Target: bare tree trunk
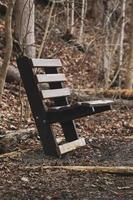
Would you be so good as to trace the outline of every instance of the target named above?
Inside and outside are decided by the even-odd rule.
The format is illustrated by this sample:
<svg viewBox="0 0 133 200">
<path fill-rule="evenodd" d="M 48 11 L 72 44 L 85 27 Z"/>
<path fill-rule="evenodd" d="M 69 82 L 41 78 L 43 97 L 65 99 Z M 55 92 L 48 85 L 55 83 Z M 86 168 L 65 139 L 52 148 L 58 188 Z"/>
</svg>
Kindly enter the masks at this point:
<svg viewBox="0 0 133 200">
<path fill-rule="evenodd" d="M 90 17 L 91 17 L 95 20 L 96 24 L 103 21 L 104 16 L 104 12 L 106 12 L 104 9 L 103 0 L 91 0 L 89 1 L 90 13 Z"/>
<path fill-rule="evenodd" d="M 67 20 L 67 30 L 71 29 L 70 28 L 70 5 L 69 0 L 67 0 L 66 14 Z"/>
<path fill-rule="evenodd" d="M 71 5 L 71 34 L 75 33 L 74 32 L 74 27 L 75 15 L 74 17 L 75 9 L 75 0 L 72 0 Z"/>
<path fill-rule="evenodd" d="M 43 50 L 46 39 L 48 32 L 50 24 L 53 11 L 54 10 L 55 2 L 53 2 L 50 10 L 48 20 L 46 26 L 46 27 L 43 38 L 42 42 L 40 46 L 39 53 L 38 51 L 38 56 L 36 57 L 40 58 Z"/>
<path fill-rule="evenodd" d="M 5 54 L 4 58 L 3 63 L 0 69 L 0 102 L 1 104 L 3 90 L 4 88 L 5 81 L 8 68 L 11 55 L 12 51 L 12 30 L 11 25 L 12 19 L 12 15 L 15 2 L 15 0 L 9 0 L 8 2 L 8 6 L 6 16 L 6 23 L 5 27 L 6 37 L 6 43 Z"/>
<path fill-rule="evenodd" d="M 103 52 L 104 50 L 103 61 L 104 77 L 105 84 L 105 88 L 108 88 L 110 79 L 110 66 L 111 68 L 110 63 L 110 48 L 109 50 L 110 46 L 109 47 L 110 40 L 109 42 L 110 30 L 109 26 L 110 20 L 109 15 L 110 15 L 108 10 L 106 11 L 105 26 L 105 42 Z"/>
<path fill-rule="evenodd" d="M 109 45 L 108 36 L 106 36 L 105 41 L 104 57 L 104 76 L 105 84 L 105 88 L 108 88 L 109 84 L 110 76 L 110 60 Z"/>
<path fill-rule="evenodd" d="M 21 48 L 24 54 L 25 54 L 30 57 L 35 57 L 36 52 L 35 51 L 35 42 L 34 25 L 34 14 L 35 16 L 34 9 L 34 0 L 18 0 L 16 1 L 15 10 L 15 20 L 16 25 L 15 32 L 16 37 L 18 40 Z"/>
<path fill-rule="evenodd" d="M 120 70 L 119 77 L 119 87 L 121 87 L 121 70 L 123 63 L 124 48 L 124 36 L 125 30 L 124 32 L 125 26 L 125 16 L 126 4 L 126 0 L 123 0 L 122 9 L 122 25 L 121 30 L 120 45 L 120 49 L 119 64 L 119 72 Z"/>
<path fill-rule="evenodd" d="M 80 31 L 79 38 L 79 42 L 82 42 L 83 35 L 84 25 L 85 11 L 85 4 L 86 6 L 85 1 L 87 0 L 82 0 L 82 5 L 81 18 L 81 22 Z"/>
<path fill-rule="evenodd" d="M 129 46 L 130 44 L 129 57 L 129 61 L 127 69 L 126 84 L 126 88 L 132 89 L 133 87 L 133 3 L 132 1 L 131 11 L 130 24 L 131 22 L 130 35 L 130 39 Z"/>
<path fill-rule="evenodd" d="M 15 10 L 15 24 L 16 26 L 15 31 L 15 35 L 18 41 L 21 48 L 22 54 L 32 58 L 36 56 L 35 41 L 34 24 L 35 24 L 34 20 L 35 16 L 35 9 L 34 0 L 18 0 L 16 1 Z M 25 118 L 28 119 L 30 118 L 30 108 L 27 100 L 26 105 L 26 109 Z"/>
</svg>

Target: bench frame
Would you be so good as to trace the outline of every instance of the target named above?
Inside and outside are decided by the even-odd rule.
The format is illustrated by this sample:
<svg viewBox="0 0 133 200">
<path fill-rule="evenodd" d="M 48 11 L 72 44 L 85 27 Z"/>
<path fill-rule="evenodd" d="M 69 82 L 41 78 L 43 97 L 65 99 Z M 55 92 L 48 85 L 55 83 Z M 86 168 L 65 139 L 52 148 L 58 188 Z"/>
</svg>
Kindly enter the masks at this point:
<svg viewBox="0 0 133 200">
<path fill-rule="evenodd" d="M 48 109 L 45 105 L 43 101 L 43 96 L 38 86 L 37 79 L 37 75 L 35 78 L 35 72 L 34 68 L 36 68 L 44 66 L 45 74 L 50 74 L 54 76 L 53 74 L 58 74 L 57 67 L 61 67 L 61 63 L 59 59 L 31 59 L 25 56 L 17 58 L 17 63 L 18 67 L 23 83 L 24 87 L 26 91 L 30 105 L 33 115 L 39 134 L 42 145 L 45 153 L 49 155 L 55 155 L 60 157 L 61 155 L 78 147 L 85 145 L 85 139 L 79 137 L 76 131 L 75 124 L 73 120 L 77 118 L 105 111 L 110 109 L 110 103 L 106 104 L 103 106 L 97 106 L 95 109 L 94 106 L 85 106 L 85 104 L 80 103 L 73 107 L 68 105 L 68 101 L 67 97 L 62 96 L 58 98 L 54 98 L 55 106 L 64 106 L 65 109 L 54 110 L 48 111 Z M 56 122 L 60 122 L 64 135 L 66 142 L 65 144 L 59 145 L 57 141 L 56 137 L 52 128 L 52 123 Z M 59 81 L 52 82 L 52 79 L 49 83 L 50 89 L 59 89 L 63 88 L 63 84 Z M 68 110 L 67 107 L 68 106 Z"/>
</svg>

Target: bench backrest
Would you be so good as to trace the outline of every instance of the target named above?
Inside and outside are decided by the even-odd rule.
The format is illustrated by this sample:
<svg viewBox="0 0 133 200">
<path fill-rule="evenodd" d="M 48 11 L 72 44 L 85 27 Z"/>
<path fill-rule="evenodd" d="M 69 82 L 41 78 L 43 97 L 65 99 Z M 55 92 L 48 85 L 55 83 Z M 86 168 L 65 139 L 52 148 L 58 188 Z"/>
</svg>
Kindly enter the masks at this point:
<svg viewBox="0 0 133 200">
<path fill-rule="evenodd" d="M 67 97 L 68 96 L 70 95 L 70 89 L 64 86 L 64 82 L 66 81 L 66 78 L 64 74 L 60 73 L 58 73 L 58 68 L 62 67 L 62 63 L 61 63 L 60 59 L 32 59 L 33 68 L 41 68 L 42 71 L 43 69 L 43 74 L 36 73 L 36 76 L 37 84 L 41 85 L 42 84 L 47 83 L 49 87 L 49 89 L 45 89 L 41 90 L 41 94 L 43 99 L 51 99 L 53 103 L 54 101 L 54 106 L 59 106 L 66 105 L 68 104 Z"/>
<path fill-rule="evenodd" d="M 36 94 L 40 95 L 40 98 L 45 100 L 43 102 L 46 108 L 48 104 L 46 103 L 48 98 L 52 103 L 52 106 L 61 106 L 68 105 L 68 101 L 67 96 L 71 95 L 70 94 L 70 89 L 64 86 L 64 82 L 66 81 L 66 78 L 64 74 L 62 73 L 58 73 L 58 68 L 62 67 L 62 63 L 61 63 L 60 59 L 30 59 L 26 57 L 21 57 L 23 58 L 18 59 L 18 66 L 20 66 L 20 71 L 22 71 L 21 75 L 22 79 L 26 79 L 25 74 L 26 74 L 27 77 L 28 75 L 30 80 L 27 80 L 28 82 L 26 83 L 26 80 L 25 80 L 23 81 L 25 84 L 25 88 L 27 91 L 27 96 L 29 92 L 30 93 L 31 93 L 30 88 L 32 88 Z M 44 83 L 48 85 L 48 87 L 49 88 L 45 89 L 47 87 L 43 87 Z M 39 90 L 39 92 L 38 94 L 35 90 L 35 88 Z M 24 75 L 22 75 L 23 71 L 24 71 Z M 24 68 L 26 69 L 24 70 L 21 69 Z"/>
</svg>

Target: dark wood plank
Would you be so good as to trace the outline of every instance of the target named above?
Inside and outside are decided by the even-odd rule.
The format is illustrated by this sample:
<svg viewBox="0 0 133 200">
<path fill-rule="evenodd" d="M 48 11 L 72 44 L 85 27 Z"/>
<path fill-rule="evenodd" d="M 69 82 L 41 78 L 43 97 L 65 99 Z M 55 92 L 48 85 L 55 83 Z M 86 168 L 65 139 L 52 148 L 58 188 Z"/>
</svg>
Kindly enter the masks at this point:
<svg viewBox="0 0 133 200">
<path fill-rule="evenodd" d="M 36 67 L 61 67 L 62 65 L 61 61 L 59 60 L 61 59 L 32 59 L 33 66 Z"/>
<path fill-rule="evenodd" d="M 92 106 L 84 105 L 80 105 L 76 104 L 75 106 L 67 107 L 63 109 L 53 110 L 55 109 L 49 109 L 48 114 L 47 112 L 48 121 L 49 119 L 50 123 L 55 123 L 57 122 L 64 123 L 62 122 L 67 123 L 68 121 L 69 120 L 73 120 L 83 117 L 92 115 L 106 111 L 110 110 L 111 109 L 111 105 Z"/>
<path fill-rule="evenodd" d="M 71 95 L 70 94 L 70 89 L 68 88 L 63 88 L 59 89 L 54 89 L 46 90 L 42 90 L 42 95 L 44 99 L 51 98 L 62 97 Z"/>
<path fill-rule="evenodd" d="M 25 57 L 20 57 L 17 59 L 17 63 L 19 71 L 21 75 L 22 80 L 26 91 L 31 108 L 33 115 L 40 137 L 42 145 L 46 154 L 53 155 L 58 155 L 57 149 L 58 145 L 56 141 L 56 139 L 52 131 L 51 127 L 49 123 L 47 123 L 47 114 L 44 108 L 44 106 L 41 97 L 40 92 L 34 79 L 34 74 L 32 68 L 33 67 L 31 59 L 28 59 L 30 58 L 23 56 Z"/>
<path fill-rule="evenodd" d="M 48 83 L 51 82 L 59 82 L 64 81 L 62 82 L 66 81 L 66 78 L 64 74 L 58 73 L 60 74 L 38 74 L 36 75 L 37 79 L 37 80 L 39 83 L 43 83 L 48 82 Z"/>
</svg>

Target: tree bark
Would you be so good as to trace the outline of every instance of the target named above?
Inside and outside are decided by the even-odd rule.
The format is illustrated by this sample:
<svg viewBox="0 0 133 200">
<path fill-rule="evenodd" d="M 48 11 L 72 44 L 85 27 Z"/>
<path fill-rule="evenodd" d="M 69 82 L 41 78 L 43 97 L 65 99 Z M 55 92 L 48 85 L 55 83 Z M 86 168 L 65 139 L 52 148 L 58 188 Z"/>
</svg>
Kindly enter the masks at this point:
<svg viewBox="0 0 133 200">
<path fill-rule="evenodd" d="M 29 129 L 21 129 L 23 130 L 19 129 L 21 130 L 11 131 L 7 132 L 4 136 L 3 134 L 3 137 L 0 137 L 0 154 L 3 153 L 10 152 L 14 150 L 18 145 L 20 142 L 25 141 L 28 139 L 31 139 L 36 137 L 37 135 L 37 133 L 35 129 L 31 128 Z"/>
<path fill-rule="evenodd" d="M 66 5 L 66 23 L 67 29 L 65 30 L 70 30 L 70 4 L 69 0 L 67 0 Z"/>
<path fill-rule="evenodd" d="M 42 42 L 39 49 L 38 56 L 36 57 L 40 58 L 41 57 L 44 46 L 48 32 L 50 24 L 53 11 L 55 4 L 55 2 L 53 2 L 50 10 L 49 15 L 47 22 L 46 27 L 42 41 Z"/>
<path fill-rule="evenodd" d="M 15 82 L 19 84 L 21 80 L 19 71 L 18 70 L 18 69 L 10 65 L 9 64 L 8 72 L 7 70 L 6 82 L 10 83 Z"/>
<path fill-rule="evenodd" d="M 25 129 L 21 129 L 13 131 L 7 131 L 4 135 L 0 137 L 0 154 L 1 154 L 14 151 L 19 145 L 20 143 L 24 143 L 26 140 L 31 139 L 35 139 L 33 140 L 37 139 L 38 133 L 36 129 L 34 128 L 29 128 Z M 57 143 L 59 144 L 65 139 L 62 137 L 58 137 L 57 139 Z"/>
<path fill-rule="evenodd" d="M 7 9 L 7 5 L 1 2 L 0 3 L 0 14 L 1 16 L 5 16 L 6 14 Z"/>
<path fill-rule="evenodd" d="M 131 89 L 113 89 L 107 90 L 102 88 L 96 89 L 98 90 L 91 88 L 87 89 L 82 89 L 79 91 L 78 89 L 74 89 L 73 88 L 72 93 L 75 98 L 75 100 L 77 96 L 78 100 L 83 101 L 88 101 L 94 97 L 95 95 L 95 97 L 99 97 L 100 99 L 100 96 L 107 98 L 111 98 L 113 97 L 117 98 L 118 96 L 118 100 L 121 96 L 121 99 L 132 100 L 133 98 L 133 90 Z M 133 105 L 132 101 L 131 104 L 132 105 Z"/>
<path fill-rule="evenodd" d="M 121 76 L 121 72 L 123 63 L 124 49 L 124 43 L 125 29 L 125 25 L 126 25 L 125 21 L 126 17 L 126 12 L 125 14 L 126 10 L 126 0 L 123 0 L 122 7 L 122 23 L 121 27 L 120 42 L 120 51 L 119 55 L 120 53 L 119 58 L 119 77 L 118 75 L 119 79 L 119 86 L 121 89 L 121 80 L 122 82 L 121 78 L 122 80 Z"/>
<path fill-rule="evenodd" d="M 34 0 L 18 0 L 16 1 L 15 10 L 15 26 L 16 24 L 15 33 L 16 39 L 17 39 L 21 50 L 20 54 L 25 55 L 31 58 L 35 58 L 36 54 L 35 43 L 35 34 L 34 30 L 35 20 L 35 7 Z M 26 118 L 30 118 L 30 108 L 27 100 L 26 108 L 26 112 L 25 116 Z"/>
<path fill-rule="evenodd" d="M 74 28 L 75 18 L 75 0 L 72 0 L 71 5 L 71 34 L 75 33 L 74 32 Z"/>
<path fill-rule="evenodd" d="M 4 59 L 2 65 L 0 69 L 0 102 L 1 104 L 3 90 L 4 88 L 6 76 L 9 64 L 12 51 L 13 42 L 12 39 L 12 30 L 11 26 L 12 22 L 12 15 L 15 2 L 15 0 L 9 0 L 8 5 L 6 16 L 5 32 L 6 34 L 6 45 Z"/>
<path fill-rule="evenodd" d="M 126 83 L 126 88 L 130 88 L 129 89 L 133 88 L 133 0 L 132 2 L 131 9 L 130 24 L 131 22 L 130 32 L 129 47 L 130 45 L 129 56 L 129 62 L 127 68 Z"/>
<path fill-rule="evenodd" d="M 16 1 L 15 10 L 15 30 L 15 35 L 17 39 L 22 50 L 21 54 L 25 54 L 29 57 L 35 57 L 36 52 L 35 51 L 35 42 L 34 25 L 35 24 L 34 21 L 35 16 L 34 9 L 34 0 L 18 0 Z"/>
<path fill-rule="evenodd" d="M 81 15 L 81 22 L 80 31 L 79 38 L 79 42 L 82 42 L 84 29 L 84 25 L 85 13 L 85 7 L 86 3 L 85 5 L 85 0 L 82 0 L 82 4 Z"/>
</svg>

